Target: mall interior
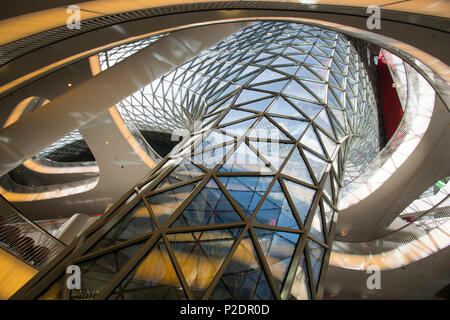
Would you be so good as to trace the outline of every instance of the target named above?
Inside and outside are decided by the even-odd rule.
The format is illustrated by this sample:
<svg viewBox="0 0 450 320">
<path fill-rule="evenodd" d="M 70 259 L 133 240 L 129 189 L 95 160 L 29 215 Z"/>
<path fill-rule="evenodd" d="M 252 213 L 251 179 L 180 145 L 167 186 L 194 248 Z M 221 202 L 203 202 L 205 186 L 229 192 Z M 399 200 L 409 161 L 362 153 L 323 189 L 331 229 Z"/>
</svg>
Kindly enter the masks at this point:
<svg viewBox="0 0 450 320">
<path fill-rule="evenodd" d="M 0 4 L 0 300 L 450 300 L 450 132 L 450 2 L 434 0 L 261 0 L 257 1 L 173 0 L 97 0 L 74 3 L 66 0 L 47 0 L 22 3 L 10 1 Z"/>
</svg>

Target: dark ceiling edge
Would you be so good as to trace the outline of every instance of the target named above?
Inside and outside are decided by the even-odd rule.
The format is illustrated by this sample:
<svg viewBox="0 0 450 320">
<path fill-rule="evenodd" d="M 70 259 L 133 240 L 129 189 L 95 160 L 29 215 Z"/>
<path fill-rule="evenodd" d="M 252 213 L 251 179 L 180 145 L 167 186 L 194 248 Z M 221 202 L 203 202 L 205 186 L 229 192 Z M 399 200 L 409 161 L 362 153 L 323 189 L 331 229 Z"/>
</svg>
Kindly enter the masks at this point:
<svg viewBox="0 0 450 320">
<path fill-rule="evenodd" d="M 62 26 L 48 30 L 8 43 L 0 47 L 0 67 L 4 66 L 15 59 L 42 47 L 47 46 L 62 40 L 90 31 L 115 24 L 145 18 L 178 13 L 210 10 L 227 9 L 251 9 L 274 10 L 288 10 L 321 13 L 338 13 L 343 15 L 358 16 L 370 16 L 366 13 L 365 8 L 349 6 L 321 5 L 309 5 L 297 3 L 273 2 L 249 1 L 242 2 L 234 1 L 227 2 L 213 2 L 173 5 L 169 6 L 136 10 L 122 13 L 107 15 L 86 20 L 81 22 L 84 26 L 82 30 L 72 29 L 72 30 Z M 382 18 L 382 20 L 389 21 L 395 21 L 422 27 L 442 32 L 450 33 L 450 25 L 447 19 L 440 17 L 382 9 L 383 14 L 388 14 L 390 19 Z"/>
</svg>

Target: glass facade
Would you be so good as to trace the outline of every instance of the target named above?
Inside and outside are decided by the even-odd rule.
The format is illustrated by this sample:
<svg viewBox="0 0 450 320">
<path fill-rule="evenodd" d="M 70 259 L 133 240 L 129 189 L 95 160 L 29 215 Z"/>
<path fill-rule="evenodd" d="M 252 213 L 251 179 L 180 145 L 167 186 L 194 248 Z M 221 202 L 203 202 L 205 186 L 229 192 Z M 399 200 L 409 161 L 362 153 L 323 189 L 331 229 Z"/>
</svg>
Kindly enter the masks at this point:
<svg viewBox="0 0 450 320">
<path fill-rule="evenodd" d="M 349 39 L 341 34 L 311 26 L 284 22 L 257 22 L 226 39 L 127 98 L 119 105 L 121 113 L 133 121 L 139 129 L 172 133 L 172 139 L 184 138 L 159 164 L 147 179 L 136 186 L 103 220 L 102 226 L 90 234 L 77 252 L 68 257 L 66 263 L 79 265 L 82 270 L 82 289 L 65 292 L 64 299 L 312 299 L 320 298 L 332 237 L 333 218 L 349 152 L 357 148 L 369 158 L 378 153 L 376 104 L 373 90 L 362 60 Z M 119 61 L 129 49 L 130 44 L 101 55 L 101 64 L 109 66 Z M 135 49 L 150 44 L 153 38 L 130 45 Z"/>
</svg>

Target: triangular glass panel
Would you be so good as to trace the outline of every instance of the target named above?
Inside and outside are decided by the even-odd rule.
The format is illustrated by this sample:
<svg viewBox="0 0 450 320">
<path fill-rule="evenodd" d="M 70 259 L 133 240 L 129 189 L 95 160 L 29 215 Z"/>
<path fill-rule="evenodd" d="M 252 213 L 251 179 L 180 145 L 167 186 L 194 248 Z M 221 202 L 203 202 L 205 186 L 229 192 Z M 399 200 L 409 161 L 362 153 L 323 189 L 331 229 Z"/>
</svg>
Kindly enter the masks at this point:
<svg viewBox="0 0 450 320">
<path fill-rule="evenodd" d="M 248 219 L 250 217 L 256 207 L 263 196 L 267 190 L 270 183 L 273 179 L 273 177 L 254 176 L 245 176 L 240 177 L 219 177 L 219 179 L 224 186 L 228 192 L 238 204 Z"/>
<path fill-rule="evenodd" d="M 248 135 L 248 137 L 255 138 L 269 139 L 284 140 L 292 140 L 285 135 L 285 134 L 266 118 L 262 116 L 262 118 L 256 126 L 252 129 Z"/>
<path fill-rule="evenodd" d="M 267 108 L 272 101 L 273 100 L 271 97 L 270 99 L 266 99 L 258 101 L 243 105 L 239 106 L 240 108 L 253 110 L 257 111 L 262 112 Z"/>
<path fill-rule="evenodd" d="M 324 145 L 328 155 L 329 155 L 330 158 L 333 154 L 337 146 L 337 144 L 325 134 L 320 130 L 318 129 L 317 131 L 323 144 Z"/>
<path fill-rule="evenodd" d="M 306 159 L 308 162 L 316 178 L 317 182 L 321 182 L 320 181 L 328 163 L 322 159 L 305 149 L 303 149 Z"/>
<path fill-rule="evenodd" d="M 257 91 L 253 90 L 244 89 L 241 93 L 238 98 L 235 102 L 235 105 L 243 104 L 244 103 L 262 98 L 266 98 L 270 96 L 271 94 L 264 92 Z"/>
<path fill-rule="evenodd" d="M 332 72 L 330 73 L 334 76 L 338 83 L 340 87 L 344 88 L 344 83 L 346 78 L 343 76 L 337 73 Z"/>
<path fill-rule="evenodd" d="M 309 231 L 310 235 L 325 243 L 325 238 L 323 232 L 324 232 L 322 222 L 322 218 L 320 208 L 320 206 L 317 206 L 312 223 Z"/>
<path fill-rule="evenodd" d="M 324 68 L 309 66 L 309 70 L 310 69 L 318 74 L 320 78 L 318 79 L 321 81 L 327 81 L 328 75 L 328 69 Z"/>
<path fill-rule="evenodd" d="M 335 117 L 338 121 L 342 128 L 346 128 L 345 113 L 344 111 L 338 110 L 331 108 L 329 108 L 332 113 L 333 113 Z"/>
<path fill-rule="evenodd" d="M 252 73 L 260 68 L 251 65 L 247 65 L 244 70 L 242 76 Z M 253 52 L 249 52 L 245 55 L 248 56 L 250 56 L 252 58 L 255 56 Z"/>
<path fill-rule="evenodd" d="M 307 102 L 305 101 L 292 98 L 286 98 L 291 102 L 301 111 L 308 117 L 312 120 L 323 108 L 322 106 L 314 103 Z"/>
<path fill-rule="evenodd" d="M 339 68 L 342 72 L 344 75 L 346 72 L 346 65 L 338 61 L 336 60 L 338 59 L 334 59 L 333 62 L 337 64 Z"/>
<path fill-rule="evenodd" d="M 254 113 L 238 110 L 234 109 L 230 109 L 224 118 L 220 121 L 219 126 L 223 126 L 227 124 L 228 123 L 241 119 L 249 117 L 255 115 Z"/>
<path fill-rule="evenodd" d="M 241 87 L 239 87 L 235 85 L 231 85 L 226 89 L 220 93 L 220 96 L 225 96 L 230 93 L 234 91 L 235 91 L 240 88 Z"/>
<path fill-rule="evenodd" d="M 237 172 L 272 172 L 259 157 L 247 146 L 245 142 L 242 142 L 233 154 L 230 155 L 224 164 L 218 171 Z"/>
<path fill-rule="evenodd" d="M 332 60 L 330 57 L 324 57 L 316 55 L 315 58 L 322 63 L 325 67 L 329 67 Z"/>
<path fill-rule="evenodd" d="M 274 55 L 270 55 L 266 53 L 261 53 L 253 62 L 254 64 L 266 67 L 273 59 L 274 57 Z"/>
<path fill-rule="evenodd" d="M 308 169 L 298 149 L 296 148 L 287 162 L 282 171 L 283 174 L 290 176 L 294 178 L 308 183 L 314 186 L 314 183 L 311 177 Z"/>
<path fill-rule="evenodd" d="M 223 146 L 225 143 L 234 139 L 233 137 L 228 136 L 216 131 L 212 131 L 206 135 L 207 136 L 203 135 L 203 139 L 201 143 L 194 149 L 194 153 L 201 150 L 216 146 Z"/>
<path fill-rule="evenodd" d="M 133 245 L 114 251 L 108 253 L 78 264 L 82 274 L 81 281 L 81 288 L 77 289 L 75 288 L 71 290 L 70 295 L 72 300 L 90 300 L 96 297 L 108 283 L 128 262 L 142 246 L 143 242 Z"/>
<path fill-rule="evenodd" d="M 206 125 L 212 123 L 219 117 L 220 113 L 221 112 L 217 112 L 217 113 L 209 115 L 205 117 L 201 120 L 200 128 L 205 128 Z"/>
<path fill-rule="evenodd" d="M 166 191 L 161 193 L 150 196 L 146 198 L 150 206 L 152 211 L 158 219 L 161 225 L 163 224 L 181 203 L 188 197 L 191 192 L 195 187 L 197 183 L 191 183 L 172 189 Z"/>
<path fill-rule="evenodd" d="M 231 104 L 232 98 L 233 97 L 230 97 L 224 100 L 220 100 L 219 102 L 216 102 L 208 106 L 207 113 L 209 114 L 216 111 L 223 109 L 227 107 Z"/>
<path fill-rule="evenodd" d="M 303 66 L 297 71 L 295 76 L 301 81 L 302 81 L 305 79 L 310 79 L 320 81 L 322 80 L 320 79 L 307 68 L 304 66 Z"/>
<path fill-rule="evenodd" d="M 302 254 L 294 279 L 291 289 L 290 293 L 289 300 L 310 300 L 311 296 L 307 266 L 305 256 L 306 255 Z"/>
<path fill-rule="evenodd" d="M 328 114 L 327 114 L 326 110 L 324 110 L 319 113 L 319 114 L 314 120 L 315 123 L 319 126 L 332 137 L 335 137 L 329 118 Z"/>
<path fill-rule="evenodd" d="M 279 73 L 269 69 L 266 69 L 252 81 L 250 85 L 252 86 L 256 84 L 272 80 L 281 79 L 285 78 L 285 76 Z"/>
<path fill-rule="evenodd" d="M 325 100 L 326 93 L 327 89 L 327 85 L 324 83 L 317 82 L 311 81 L 301 80 L 301 83 L 307 88 L 315 94 L 321 101 L 319 101 L 323 103 Z"/>
<path fill-rule="evenodd" d="M 247 65 L 244 70 L 240 76 L 241 77 L 247 77 L 251 76 L 252 77 L 256 75 L 257 74 L 256 70 L 259 70 L 259 67 L 251 66 L 252 65 Z M 253 58 L 253 55 L 252 57 L 249 58 Z"/>
<path fill-rule="evenodd" d="M 219 224 L 242 221 L 234 209 L 216 183 L 212 180 L 210 180 L 185 209 L 181 215 L 172 225 L 172 227 L 178 227 L 193 226 L 213 224 Z"/>
<path fill-rule="evenodd" d="M 312 46 L 311 53 L 314 54 L 317 58 L 317 55 L 324 55 L 325 53 L 321 50 L 319 46 L 317 46 L 317 42 L 313 48 Z M 319 40 L 318 38 L 317 41 Z"/>
<path fill-rule="evenodd" d="M 307 54 L 303 53 L 304 52 L 294 47 L 290 46 L 288 47 L 287 47 L 283 53 L 285 55 L 295 55 L 296 57 L 297 60 L 301 58 L 300 62 L 303 62 L 304 57 L 305 58 Z M 297 57 L 298 57 L 300 58 L 297 59 Z M 301 59 L 302 57 L 303 59 Z"/>
<path fill-rule="evenodd" d="M 338 67 L 337 63 L 338 62 L 334 59 L 331 64 L 331 70 L 333 71 L 342 73 L 342 70 Z"/>
<path fill-rule="evenodd" d="M 309 64 L 315 66 L 320 65 L 318 66 L 322 65 L 322 63 L 315 59 L 312 55 L 308 55 L 308 57 L 306 58 L 304 62 L 305 64 Z"/>
<path fill-rule="evenodd" d="M 161 240 L 151 251 L 150 251 L 124 280 L 118 286 L 108 299 L 114 300 L 185 300 L 186 296 L 173 266 L 165 245 Z"/>
<path fill-rule="evenodd" d="M 283 81 L 272 82 L 264 84 L 261 84 L 253 86 L 253 88 L 258 89 L 269 91 L 277 93 L 282 91 L 282 90 L 286 85 L 289 80 L 281 80 Z"/>
<path fill-rule="evenodd" d="M 299 238 L 299 234 L 275 231 L 255 228 L 255 232 L 264 255 L 278 290 L 281 291 L 283 283 L 284 283 L 297 242 Z"/>
<path fill-rule="evenodd" d="M 277 67 L 277 69 L 278 71 L 283 72 L 289 76 L 291 76 L 295 74 L 299 68 L 298 66 L 287 66 L 283 67 Z"/>
<path fill-rule="evenodd" d="M 271 66 L 286 65 L 292 65 L 296 63 L 291 60 L 287 59 L 282 56 L 279 56 L 278 58 L 274 60 L 271 64 Z M 294 51 L 298 52 L 297 50 Z M 285 52 L 286 54 L 286 51 Z"/>
<path fill-rule="evenodd" d="M 267 142 L 259 142 L 251 141 L 250 144 L 255 146 L 259 153 L 263 155 L 270 163 L 277 171 L 288 155 L 294 144 L 289 143 Z"/>
<path fill-rule="evenodd" d="M 338 87 L 341 85 L 341 83 L 340 85 L 334 76 L 334 73 L 332 72 L 330 72 L 329 81 L 329 83 Z"/>
<path fill-rule="evenodd" d="M 339 140 L 343 139 L 346 135 L 341 126 L 334 118 L 335 117 L 330 117 L 331 122 L 333 127 L 335 128 L 336 132 L 336 134 Z"/>
<path fill-rule="evenodd" d="M 309 239 L 308 240 L 308 245 L 310 262 L 313 275 L 314 282 L 316 287 L 315 289 L 317 290 L 318 283 L 325 251 L 325 248 L 321 246 L 317 243 L 316 242 Z"/>
<path fill-rule="evenodd" d="M 329 234 L 333 220 L 333 217 L 334 211 L 328 203 L 324 200 L 322 200 L 326 225 L 326 227 L 328 234 Z"/>
<path fill-rule="evenodd" d="M 242 136 L 250 127 L 254 122 L 255 122 L 256 118 L 254 118 L 243 121 L 230 125 L 220 128 L 220 129 L 225 131 L 230 134 L 238 136 Z"/>
<path fill-rule="evenodd" d="M 186 280 L 194 299 L 201 299 L 229 252 L 237 236 L 240 232 L 240 229 L 221 229 L 223 230 L 202 231 L 198 232 L 170 234 L 167 235 L 179 265 Z"/>
<path fill-rule="evenodd" d="M 345 97 L 344 90 L 336 88 L 331 88 L 331 90 L 337 98 L 339 102 L 338 106 L 337 104 L 336 106 L 343 107 L 345 102 Z"/>
<path fill-rule="evenodd" d="M 315 190 L 304 186 L 286 179 L 282 179 L 288 191 L 296 210 L 303 224 L 304 224 L 316 192 Z"/>
<path fill-rule="evenodd" d="M 234 80 L 234 84 L 235 83 L 239 85 L 242 86 L 248 85 L 248 82 L 253 78 L 255 74 L 251 74 L 251 75 L 241 78 L 237 80 Z"/>
<path fill-rule="evenodd" d="M 226 268 L 218 284 L 214 290 L 210 298 L 214 300 L 222 299 L 231 300 L 229 299 L 240 300 L 269 300 L 274 299 L 272 292 L 260 263 L 260 261 L 254 248 L 250 237 L 247 233 L 237 248 L 230 262 Z"/>
<path fill-rule="evenodd" d="M 316 102 L 318 101 L 313 95 L 302 86 L 297 83 L 296 81 L 292 80 L 291 82 L 283 91 L 284 94 L 291 95 L 297 98 L 309 100 Z"/>
<path fill-rule="evenodd" d="M 330 174 L 327 178 L 327 179 L 323 188 L 324 195 L 325 194 L 328 198 L 329 200 L 333 201 L 332 190 L 330 179 Z"/>
<path fill-rule="evenodd" d="M 309 122 L 290 119 L 278 117 L 275 117 L 271 116 L 272 119 L 287 132 L 295 138 L 296 140 L 300 138 L 307 126 L 308 126 Z"/>
<path fill-rule="evenodd" d="M 211 169 L 220 163 L 223 163 L 223 158 L 232 147 L 234 145 L 230 144 L 229 144 L 222 147 L 215 148 L 210 150 L 195 154 L 191 156 L 191 160 L 209 169 Z"/>
<path fill-rule="evenodd" d="M 312 124 L 306 131 L 304 135 L 302 137 L 300 141 L 300 143 L 301 143 L 306 146 L 318 153 L 324 156 L 325 156 L 322 147 L 312 126 Z"/>
<path fill-rule="evenodd" d="M 139 236 L 152 231 L 156 230 L 156 225 L 142 199 L 135 207 L 100 239 L 90 250 L 90 253 L 113 245 Z"/>
<path fill-rule="evenodd" d="M 276 181 L 263 203 L 258 212 L 255 218 L 255 221 L 264 224 L 295 229 L 299 228 L 297 223 L 294 217 L 289 204 L 281 187 L 278 181 Z"/>
<path fill-rule="evenodd" d="M 255 121 L 257 117 L 250 119 L 233 124 L 224 127 L 218 128 L 225 131 L 229 134 L 234 135 L 239 137 L 242 136 Z"/>
<path fill-rule="evenodd" d="M 272 114 L 285 115 L 293 117 L 304 118 L 300 112 L 296 110 L 293 106 L 280 96 L 277 99 L 271 106 L 268 112 Z"/>
<path fill-rule="evenodd" d="M 339 176 L 340 172 L 339 170 L 338 157 L 335 157 L 335 158 L 332 163 L 333 168 L 335 173 L 336 173 L 337 176 Z M 339 185 L 337 181 L 334 180 L 334 183 L 335 189 L 339 189 L 338 185 Z"/>
<path fill-rule="evenodd" d="M 335 107 L 341 107 L 341 106 L 337 100 L 332 92 L 331 87 L 329 87 L 327 98 L 327 105 Z"/>
</svg>

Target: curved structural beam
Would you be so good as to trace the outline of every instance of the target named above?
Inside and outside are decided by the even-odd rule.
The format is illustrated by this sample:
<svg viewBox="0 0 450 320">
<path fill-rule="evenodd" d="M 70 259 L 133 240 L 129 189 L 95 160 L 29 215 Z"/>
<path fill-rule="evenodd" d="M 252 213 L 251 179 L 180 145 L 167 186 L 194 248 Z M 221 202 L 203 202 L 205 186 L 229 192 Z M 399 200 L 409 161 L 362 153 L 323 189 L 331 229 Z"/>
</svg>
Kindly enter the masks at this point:
<svg viewBox="0 0 450 320">
<path fill-rule="evenodd" d="M 344 253 L 333 251 L 330 256 L 330 265 L 348 269 L 359 270 L 367 270 L 368 267 L 376 265 L 382 270 L 388 270 L 398 268 L 427 257 L 449 246 L 450 224 L 449 220 L 445 224 L 433 230 L 428 234 L 417 240 L 401 245 L 397 248 L 383 253 L 366 255 Z"/>
<path fill-rule="evenodd" d="M 429 121 L 428 129 L 424 132 L 424 128 L 419 128 L 418 133 L 408 133 L 409 138 L 405 140 L 380 169 L 363 186 L 344 198 L 340 212 L 336 238 L 342 241 L 366 241 L 383 236 L 389 226 L 396 217 L 430 185 L 443 176 L 449 176 L 448 160 L 450 155 L 447 147 L 450 142 L 450 136 L 448 130 L 448 124 L 450 120 L 450 114 L 446 109 L 441 100 L 436 96 L 432 117 L 426 120 L 429 115 L 421 110 L 424 105 L 419 103 L 419 117 L 426 119 L 425 124 Z"/>
<path fill-rule="evenodd" d="M 128 143 L 133 150 L 146 165 L 151 169 L 155 167 L 157 163 L 161 160 L 159 156 L 148 146 L 151 151 L 147 152 L 136 139 L 133 134 L 128 128 L 125 123 L 124 120 L 115 106 L 108 109 L 109 116 L 113 119 L 114 123 L 124 138 Z M 94 76 L 100 73 L 101 69 L 98 55 L 89 57 L 89 62 L 91 71 Z M 146 143 L 144 140 L 142 143 Z"/>
<path fill-rule="evenodd" d="M 348 11 L 355 8 L 365 8 L 372 5 L 376 5 L 384 8 L 390 10 L 415 13 L 425 15 L 445 17 L 449 17 L 450 7 L 447 2 L 423 1 L 419 4 L 415 1 L 408 1 L 408 3 L 398 3 L 398 1 L 380 0 L 361 0 L 357 1 L 347 0 L 320 0 L 308 1 L 286 0 L 277 0 L 278 7 L 292 5 L 297 6 L 297 10 L 317 10 L 319 9 L 332 11 L 344 7 Z M 27 14 L 3 20 L 0 25 L 1 28 L 6 31 L 0 36 L 0 43 L 4 44 L 53 28 L 61 26 L 66 24 L 69 14 L 64 7 L 59 7 L 40 11 L 36 10 Z M 146 1 L 108 0 L 98 0 L 74 3 L 82 10 L 80 15 L 81 21 L 97 18 L 105 15 L 116 14 L 137 10 L 180 5 L 190 4 L 194 1 L 178 0 L 163 0 L 155 1 L 151 4 Z M 244 0 L 240 7 L 250 6 L 253 7 L 263 6 L 275 9 L 275 5 L 270 6 L 274 1 L 252 1 Z M 202 0 L 196 0 L 196 4 L 208 3 L 209 5 L 220 7 L 221 5 L 233 3 L 232 1 Z"/>
<path fill-rule="evenodd" d="M 22 163 L 24 166 L 33 171 L 46 174 L 86 173 L 98 173 L 99 171 L 97 165 L 90 165 L 87 163 L 70 163 L 70 164 L 51 161 L 51 160 L 42 158 L 37 160 L 31 158 Z M 22 117 L 37 107 L 41 107 L 45 105 L 50 101 L 47 99 L 32 96 L 23 100 L 18 104 L 14 108 L 4 123 L 2 128 L 7 127 L 16 122 Z"/>
<path fill-rule="evenodd" d="M 0 164 L 0 175 L 4 174 L 69 132 L 82 126 L 92 120 L 115 104 L 139 89 L 143 86 L 198 54 L 203 50 L 243 27 L 245 24 L 224 24 L 183 30 L 174 33 L 156 42 L 82 84 L 75 87 L 51 102 L 45 108 L 37 110 L 19 121 L 0 131 L 0 147 L 4 156 Z M 40 132 L 40 140 L 35 139 L 35 132 Z"/>
<path fill-rule="evenodd" d="M 30 37 L 30 41 L 37 38 L 41 40 L 29 42 L 26 38 L 18 40 L 21 44 L 20 49 L 27 48 L 28 51 L 22 52 L 19 57 L 0 68 L 2 83 L 8 83 L 0 88 L 0 92 L 10 91 L 22 82 L 49 72 L 48 65 L 53 63 L 53 67 L 60 67 L 73 59 L 78 59 L 94 46 L 103 46 L 133 36 L 141 35 L 143 30 L 153 30 L 158 31 L 165 28 L 172 28 L 183 24 L 219 20 L 242 17 L 266 17 L 275 16 L 273 11 L 267 9 L 277 9 L 276 16 L 314 19 L 337 23 L 366 30 L 367 13 L 365 7 L 356 7 L 356 5 L 365 6 L 379 4 L 375 1 L 352 3 L 353 7 L 328 4 L 349 4 L 341 1 L 329 1 L 325 4 L 306 5 L 293 0 L 283 2 L 263 1 L 217 2 L 180 4 L 170 1 L 158 1 L 155 7 L 119 14 L 124 8 L 114 8 L 118 11 L 103 12 L 112 14 L 103 16 L 101 20 L 93 19 L 90 25 L 89 18 L 82 13 L 82 19 L 87 18 L 81 30 L 68 30 L 65 26 L 66 12 L 59 12 L 63 17 L 59 28 L 36 34 Z M 442 18 L 407 13 L 408 10 L 424 14 L 445 13 L 445 9 L 434 3 L 426 9 L 422 4 L 414 6 L 414 1 L 410 1 L 406 4 L 394 5 L 380 2 L 382 27 L 377 33 L 400 40 L 431 54 L 448 63 L 446 59 L 448 33 Z M 17 54 L 18 50 L 11 50 L 0 47 L 6 56 L 10 57 L 12 53 Z M 177 13 L 177 19 L 167 19 L 167 15 Z M 392 12 L 397 6 L 405 12 Z M 47 39 L 55 39 L 59 41 L 47 43 Z M 22 30 L 26 20 L 20 20 Z M 436 66 L 435 71 L 439 72 L 440 67 Z M 38 43 L 38 48 L 30 45 Z M 232 8 L 238 10 L 219 10 Z M 128 10 L 137 9 L 129 6 Z M 45 35 L 49 32 L 51 37 Z"/>
</svg>

